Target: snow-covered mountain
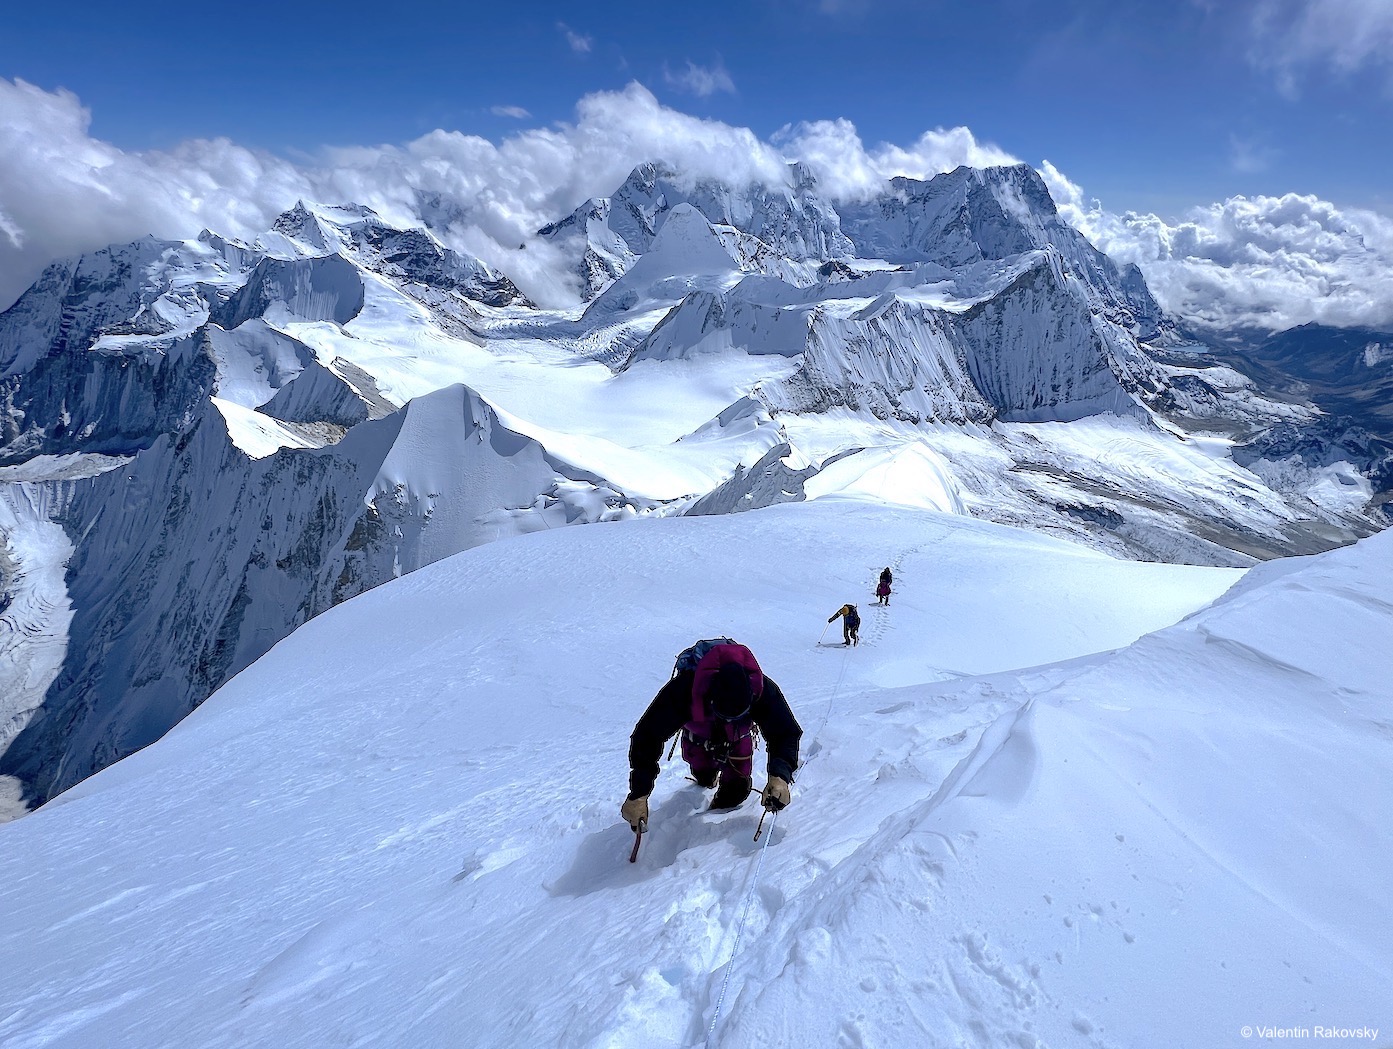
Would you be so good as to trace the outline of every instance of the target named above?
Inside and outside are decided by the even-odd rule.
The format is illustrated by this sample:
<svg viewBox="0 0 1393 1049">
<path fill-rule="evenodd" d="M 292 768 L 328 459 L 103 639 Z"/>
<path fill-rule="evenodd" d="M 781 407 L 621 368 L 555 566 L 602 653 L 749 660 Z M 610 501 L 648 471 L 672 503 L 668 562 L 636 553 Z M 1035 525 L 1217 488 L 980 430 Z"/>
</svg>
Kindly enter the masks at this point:
<svg viewBox="0 0 1393 1049">
<path fill-rule="evenodd" d="M 744 513 L 545 531 L 469 550 L 332 609 L 278 645 L 155 745 L 95 775 L 30 817 L 0 827 L 0 957 L 21 960 L 0 984 L 0 1042 L 14 1049 L 528 1045 L 662 1049 L 703 1046 L 1218 1046 L 1277 1038 L 1260 1029 L 1365 1030 L 1311 1041 L 1386 1046 L 1393 926 L 1393 781 L 1388 776 L 1390 678 L 1379 654 L 1393 625 L 1393 535 L 1242 571 L 1120 561 L 1069 543 L 952 514 L 885 505 L 873 478 L 836 496 Z M 754 842 L 758 806 L 712 815 L 677 761 L 664 767 L 637 862 L 626 862 L 633 837 L 619 820 L 630 728 L 687 643 L 721 633 L 747 642 L 787 695 L 805 731 L 793 801 Z M 864 601 L 883 564 L 896 571 L 891 605 L 867 608 L 859 648 L 819 646 L 826 616 L 845 600 Z"/>
<path fill-rule="evenodd" d="M 1281 425 L 1309 437 L 1321 413 L 1299 399 L 1270 397 L 1234 367 L 1184 349 L 1135 272 L 1121 270 L 1060 219 L 1039 176 L 1027 168 L 961 169 L 922 183 L 898 178 L 873 200 L 832 207 L 800 164 L 780 187 L 693 181 L 659 164 L 638 168 L 613 196 L 590 201 L 541 234 L 572 255 L 587 301 L 571 309 L 540 309 L 486 264 L 443 247 L 427 229 L 396 229 L 362 206 L 300 203 L 251 243 L 205 231 L 190 241 L 142 241 L 55 264 L 0 320 L 0 652 L 0 776 L 17 777 L 30 801 L 41 801 L 160 735 L 276 642 L 333 604 L 468 547 L 555 525 L 747 510 L 874 487 L 880 500 L 959 513 L 1072 537 L 1116 555 L 1224 566 L 1331 546 L 1384 526 L 1375 470 L 1337 441 L 1294 465 L 1281 444 L 1234 446 Z"/>
<path fill-rule="evenodd" d="M 348 597 L 451 554 L 514 533 L 558 524 L 611 520 L 634 512 L 621 495 L 507 426 L 477 394 L 458 384 L 414 399 L 392 415 L 356 428 L 331 448 L 282 450 L 251 459 L 229 439 L 240 415 L 212 407 L 179 439 L 166 435 L 121 467 L 43 487 L 62 501 L 61 524 L 81 536 L 69 558 L 67 653 L 55 688 L 22 697 L 35 718 L 9 743 L 4 771 L 53 794 L 157 738 L 206 695 L 308 619 Z"/>
<path fill-rule="evenodd" d="M 842 225 L 861 257 L 886 259 L 900 264 L 927 261 L 956 269 L 986 260 L 1002 260 L 1047 247 L 1054 249 L 1065 271 L 1087 286 L 1090 306 L 1145 339 L 1156 339 L 1174 327 L 1151 296 L 1137 268 L 1120 269 L 1075 229 L 1062 221 L 1039 173 L 1025 165 L 985 169 L 959 168 L 926 181 L 903 178 L 892 179 L 890 192 L 860 206 L 842 206 Z"/>
<path fill-rule="evenodd" d="M 650 164 L 636 169 L 612 197 L 589 200 L 564 220 L 543 229 L 541 235 L 582 253 L 577 269 L 588 298 L 599 292 L 649 250 L 670 215 L 686 204 L 715 226 L 737 230 L 757 240 L 774 259 L 828 263 L 824 277 L 834 272 L 855 273 L 835 266 L 853 258 L 879 260 L 899 266 L 930 262 L 955 271 L 985 261 L 1002 261 L 1051 246 L 1065 267 L 1091 290 L 1090 305 L 1135 330 L 1144 339 L 1154 339 L 1173 330 L 1135 266 L 1122 270 L 1061 219 L 1040 175 L 1026 165 L 986 169 L 960 168 L 927 181 L 899 177 L 892 180 L 884 193 L 866 202 L 835 205 L 818 197 L 815 178 L 801 163 L 790 166 L 788 184 L 775 190 L 758 182 L 742 188 L 710 180 L 683 180 L 677 171 Z"/>
<path fill-rule="evenodd" d="M 442 250 L 421 231 L 390 231 L 363 209 L 306 209 L 289 212 L 259 245 L 237 245 L 208 234 L 186 245 L 146 241 L 54 267 L 0 322 L 6 349 L 5 505 L 7 621 L 25 655 L 6 665 L 0 721 L 1 768 L 43 799 L 157 738 L 222 682 L 310 617 L 347 597 L 461 549 L 531 528 L 614 518 L 634 511 L 621 492 L 513 429 L 471 389 L 407 377 L 387 394 L 361 364 L 297 338 L 299 330 L 342 332 L 374 310 L 421 318 L 473 349 L 480 340 L 456 335 L 471 304 L 519 300 L 490 270 Z M 66 560 L 66 581 L 50 567 L 56 551 Z"/>
<path fill-rule="evenodd" d="M 790 165 L 788 185 L 773 188 L 757 182 L 743 187 L 709 179 L 688 180 L 669 167 L 650 163 L 638 167 L 611 197 L 588 200 L 565 219 L 541 229 L 540 235 L 581 253 L 576 269 L 588 299 L 632 266 L 636 258 L 649 253 L 657 235 L 673 210 L 685 204 L 713 224 L 748 235 L 764 246 L 773 257 L 790 261 L 831 260 L 856 255 L 855 245 L 841 232 L 838 211 L 816 194 L 816 179 L 803 164 Z"/>
</svg>

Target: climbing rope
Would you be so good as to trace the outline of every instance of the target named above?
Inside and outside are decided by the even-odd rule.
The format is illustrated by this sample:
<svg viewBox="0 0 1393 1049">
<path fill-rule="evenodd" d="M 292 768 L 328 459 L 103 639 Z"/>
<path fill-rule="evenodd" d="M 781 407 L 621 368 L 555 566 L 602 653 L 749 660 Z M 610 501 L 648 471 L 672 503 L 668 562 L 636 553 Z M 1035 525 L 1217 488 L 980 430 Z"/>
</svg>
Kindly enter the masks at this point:
<svg viewBox="0 0 1393 1049">
<path fill-rule="evenodd" d="M 746 896 L 731 952 L 725 966 L 725 972 L 706 1038 L 706 1045 L 709 1049 L 712 1045 L 717 1023 L 721 1014 L 735 960 L 738 954 L 743 933 L 753 902 L 754 892 L 759 882 L 759 878 L 765 852 L 773 835 L 778 813 L 774 811 L 768 836 L 758 851 L 756 864 Z"/>
<path fill-rule="evenodd" d="M 756 865 L 747 888 L 731 951 L 726 963 L 721 987 L 707 1032 L 705 1043 L 707 1049 L 713 1048 L 716 1027 L 721 1015 L 735 961 L 738 956 L 743 933 L 759 882 L 765 851 L 773 837 L 778 814 L 776 810 L 772 815 L 769 831 L 757 853 Z M 831 711 L 840 690 L 845 671 L 849 648 L 843 654 L 838 676 L 828 700 L 824 713 L 811 741 L 815 743 L 830 718 Z M 799 767 L 800 774 L 818 755 L 813 752 Z"/>
<path fill-rule="evenodd" d="M 706 1049 L 711 1049 L 715 1044 L 715 1031 L 720 1018 L 745 927 L 759 882 L 765 851 L 772 839 L 777 816 L 775 812 L 766 838 L 757 853 L 756 865 L 746 891 L 732 949 L 725 965 L 725 972 L 705 1040 Z M 850 651 L 848 647 L 844 651 L 837 679 L 829 696 L 822 718 L 812 736 L 810 743 L 816 743 L 829 720 L 831 711 L 840 692 Z M 899 554 L 891 563 L 897 573 L 906 554 L 918 551 L 928 544 L 921 544 Z M 800 774 L 818 755 L 820 750 L 812 753 L 799 767 Z"/>
</svg>

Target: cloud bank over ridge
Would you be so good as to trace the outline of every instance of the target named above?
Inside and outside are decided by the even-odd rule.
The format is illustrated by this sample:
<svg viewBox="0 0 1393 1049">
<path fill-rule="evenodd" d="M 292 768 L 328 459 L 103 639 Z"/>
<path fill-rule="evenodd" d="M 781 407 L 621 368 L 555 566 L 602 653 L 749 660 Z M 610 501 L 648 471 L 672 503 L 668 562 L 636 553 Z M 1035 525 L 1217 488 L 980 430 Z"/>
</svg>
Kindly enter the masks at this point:
<svg viewBox="0 0 1393 1049">
<path fill-rule="evenodd" d="M 834 199 L 866 199 L 896 175 L 926 178 L 958 166 L 1015 163 L 1014 157 L 963 128 L 929 130 L 910 145 L 880 144 L 867 149 L 851 121 L 827 120 L 787 126 L 764 142 L 750 130 L 691 116 L 663 105 L 641 84 L 582 97 L 573 123 L 521 130 L 498 141 L 440 129 L 406 144 L 326 149 L 302 164 L 223 139 L 188 141 L 169 151 L 129 152 L 90 136 L 90 114 L 73 93 L 0 79 L 0 309 L 9 305 L 52 259 L 143 236 L 187 238 L 203 227 L 236 237 L 254 237 L 297 200 L 364 203 L 399 225 L 421 224 L 423 202 L 431 204 L 433 228 L 444 241 L 505 271 L 535 300 L 551 305 L 575 300 L 568 262 L 534 232 L 588 198 L 611 193 L 637 164 L 657 158 L 690 176 L 775 184 L 786 181 L 788 160 L 802 160 L 818 176 L 821 190 Z M 1350 211 L 1309 196 L 1241 198 L 1195 208 L 1180 224 L 1170 225 L 1153 215 L 1111 214 L 1047 162 L 1041 167 L 1064 215 L 1114 258 L 1139 264 L 1163 305 L 1190 323 L 1278 328 L 1313 320 L 1337 324 L 1393 325 L 1393 220 L 1375 213 Z"/>
<path fill-rule="evenodd" d="M 1110 214 L 1046 161 L 1042 171 L 1064 218 L 1118 262 L 1133 262 L 1141 268 L 1154 294 L 1166 309 L 1191 324 L 1203 327 L 1280 330 L 1311 321 L 1340 326 L 1393 327 L 1393 219 L 1371 211 L 1344 209 L 1310 195 L 1238 197 L 1192 208 L 1182 221 L 1171 224 L 1152 214 Z"/>
</svg>

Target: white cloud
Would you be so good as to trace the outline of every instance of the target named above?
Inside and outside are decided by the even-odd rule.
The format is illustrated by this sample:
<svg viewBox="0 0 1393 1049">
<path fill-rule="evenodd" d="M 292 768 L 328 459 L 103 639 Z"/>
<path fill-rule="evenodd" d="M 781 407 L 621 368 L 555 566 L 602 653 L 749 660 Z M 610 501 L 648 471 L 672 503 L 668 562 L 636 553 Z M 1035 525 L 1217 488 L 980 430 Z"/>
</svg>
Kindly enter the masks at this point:
<svg viewBox="0 0 1393 1049">
<path fill-rule="evenodd" d="M 23 231 L 4 210 L 0 207 L 0 233 L 4 234 L 12 247 L 16 249 L 22 249 L 24 242 Z"/>
<path fill-rule="evenodd" d="M 788 157 L 804 161 L 817 175 L 821 192 L 838 199 L 864 199 L 883 189 L 885 181 L 897 175 L 923 179 L 962 166 L 992 166 L 1018 163 L 1017 159 L 992 144 L 981 144 L 966 127 L 928 131 L 908 148 L 884 143 L 867 151 L 854 125 L 844 118 L 788 125 L 775 133 L 773 140 Z"/>
<path fill-rule="evenodd" d="M 668 109 L 639 84 L 582 98 L 573 123 L 521 130 L 495 143 L 478 136 L 438 130 L 404 145 L 324 150 L 310 163 L 298 164 L 222 140 L 193 140 L 168 151 L 127 152 L 89 136 L 89 114 L 73 94 L 0 79 L 0 309 L 10 304 L 52 259 L 147 235 L 186 239 L 205 227 L 234 237 L 255 237 L 297 200 L 364 203 L 397 224 L 419 224 L 421 198 L 440 198 L 444 241 L 505 271 L 534 299 L 548 304 L 575 301 L 568 261 L 534 231 L 565 215 L 587 198 L 611 193 L 638 163 L 657 159 L 690 176 L 781 185 L 790 159 L 802 159 L 818 177 L 822 193 L 835 199 L 865 199 L 896 174 L 924 178 L 963 164 L 982 166 L 1015 162 L 1013 157 L 962 128 L 930 130 L 908 146 L 883 144 L 867 149 L 850 121 L 822 121 L 785 127 L 767 143 L 748 130 Z M 1174 226 L 1152 215 L 1111 214 L 1046 162 L 1041 169 L 1063 215 L 1119 261 L 1140 264 L 1162 304 L 1190 322 L 1277 328 L 1314 320 L 1338 324 L 1393 325 L 1393 220 L 1373 213 L 1344 210 L 1310 196 L 1237 198 L 1194 210 Z"/>
<path fill-rule="evenodd" d="M 786 177 L 781 153 L 745 129 L 692 117 L 665 107 L 642 85 L 590 95 L 578 102 L 575 123 L 519 131 L 496 144 L 477 136 L 437 130 L 405 145 L 324 150 L 313 163 L 300 165 L 223 140 L 188 142 L 171 151 L 127 152 L 89 136 L 90 116 L 73 94 L 0 79 L 0 307 L 5 309 L 52 259 L 151 234 L 172 239 L 191 237 L 203 226 L 236 237 L 255 237 L 298 199 L 365 203 L 394 223 L 419 224 L 418 195 L 440 196 L 456 217 L 442 233 L 447 242 L 504 270 L 532 297 L 549 304 L 574 299 L 565 266 L 548 244 L 535 238 L 535 229 L 564 216 L 587 197 L 611 193 L 638 163 L 659 159 L 692 176 L 775 182 Z"/>
<path fill-rule="evenodd" d="M 1251 13 L 1252 59 L 1258 66 L 1272 70 L 1285 90 L 1295 93 L 1304 70 L 1329 67 L 1341 73 L 1351 73 L 1367 66 L 1393 66 L 1393 4 L 1387 0 L 1258 0 Z"/>
<path fill-rule="evenodd" d="M 49 93 L 24 82 L 0 79 L 0 198 L 5 207 L 4 238 L 0 240 L 0 307 L 8 305 L 50 260 L 153 233 L 163 237 L 188 237 L 206 225 L 234 235 L 249 235 L 266 228 L 265 221 L 300 196 L 312 194 L 312 183 L 289 162 L 239 147 L 225 140 L 191 141 L 170 152 L 127 153 L 89 136 L 90 114 L 69 91 Z"/>
<path fill-rule="evenodd" d="M 531 117 L 530 111 L 520 106 L 512 105 L 504 105 L 502 106 L 493 106 L 490 111 L 493 115 L 517 119 L 527 119 Z"/>
<path fill-rule="evenodd" d="M 1168 310 L 1191 324 L 1220 328 L 1245 327 L 1279 330 L 1312 321 L 1335 325 L 1393 326 L 1393 220 L 1374 212 L 1341 208 L 1311 195 L 1236 197 L 1190 210 L 1183 221 L 1171 224 L 1152 214 L 1112 214 L 1084 196 L 1083 191 L 1046 162 L 1042 170 L 1063 216 L 1116 261 L 1137 263 L 1158 300 Z"/>
<path fill-rule="evenodd" d="M 701 97 L 707 97 L 717 92 L 735 93 L 735 84 L 719 58 L 713 67 L 699 66 L 689 60 L 686 64 L 686 69 L 675 73 L 664 67 L 664 79 L 667 84 L 679 90 Z"/>
<path fill-rule="evenodd" d="M 572 51 L 578 54 L 588 54 L 593 48 L 593 37 L 579 33 L 571 28 L 565 22 L 557 22 L 557 27 L 564 35 Z"/>
</svg>

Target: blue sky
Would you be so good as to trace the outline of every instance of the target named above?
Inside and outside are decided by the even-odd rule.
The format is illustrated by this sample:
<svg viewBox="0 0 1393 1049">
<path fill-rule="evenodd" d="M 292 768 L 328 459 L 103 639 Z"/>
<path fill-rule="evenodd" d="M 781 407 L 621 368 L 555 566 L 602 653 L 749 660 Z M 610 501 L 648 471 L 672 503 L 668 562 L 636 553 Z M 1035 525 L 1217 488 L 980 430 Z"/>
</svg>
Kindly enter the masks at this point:
<svg viewBox="0 0 1393 1049">
<path fill-rule="evenodd" d="M 397 8 L 306 2 L 195 6 L 158 1 L 136 5 L 81 2 L 8 11 L 0 43 L 0 76 L 73 91 L 92 114 L 91 135 L 127 150 L 169 149 L 186 139 L 219 137 L 293 158 L 324 146 L 399 144 L 441 127 L 499 140 L 513 131 L 573 120 L 578 99 L 637 80 L 673 109 L 751 129 L 766 141 L 784 124 L 842 117 L 853 123 L 866 143 L 909 143 L 927 129 L 960 126 L 1032 164 L 1048 159 L 1113 211 L 1133 209 L 1174 217 L 1186 207 L 1243 194 L 1311 193 L 1338 204 L 1393 212 L 1393 89 L 1393 21 L 1388 0 L 1224 0 L 1034 2 L 1030 0 L 771 0 L 677 5 L 417 2 Z"/>
<path fill-rule="evenodd" d="M 10 9 L 0 21 L 0 310 L 16 299 L 51 260 L 148 235 L 188 239 L 202 228 L 253 240 L 298 199 L 366 204 L 397 225 L 427 225 L 449 245 L 503 270 L 538 303 L 567 304 L 577 295 L 568 260 L 535 235 L 589 197 L 611 194 L 638 162 L 661 159 L 689 177 L 782 185 L 790 157 L 808 162 L 828 200 L 867 199 L 898 174 L 924 179 L 957 166 L 1026 161 L 1043 174 L 1064 217 L 1119 262 L 1135 262 L 1166 309 L 1202 324 L 1276 329 L 1306 322 L 1393 327 L 1393 0 L 750 0 L 693 5 L 415 2 L 392 8 L 315 1 L 197 5 L 150 0 L 135 5 L 79 1 Z"/>
</svg>

